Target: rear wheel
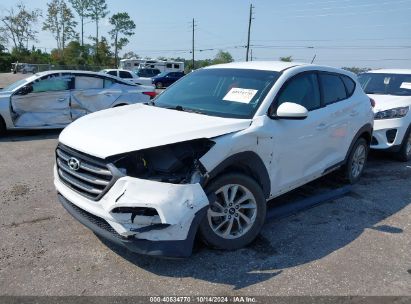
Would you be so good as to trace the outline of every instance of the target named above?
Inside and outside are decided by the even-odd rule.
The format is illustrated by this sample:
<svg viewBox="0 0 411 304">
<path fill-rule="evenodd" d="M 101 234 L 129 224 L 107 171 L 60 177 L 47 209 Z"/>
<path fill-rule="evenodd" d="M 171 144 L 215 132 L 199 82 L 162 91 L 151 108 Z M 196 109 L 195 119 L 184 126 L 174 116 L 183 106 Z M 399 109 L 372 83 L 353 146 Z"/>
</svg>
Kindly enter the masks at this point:
<svg viewBox="0 0 411 304">
<path fill-rule="evenodd" d="M 210 207 L 200 225 L 200 233 L 205 243 L 215 248 L 227 250 L 234 250 L 245 246 L 255 239 L 262 227 L 264 223 L 266 215 L 266 201 L 262 189 L 254 180 L 247 176 L 233 173 L 224 175 L 211 182 L 206 189 L 208 196 L 213 198 Z"/>
<path fill-rule="evenodd" d="M 407 162 L 408 161 L 411 159 L 411 126 L 410 126 L 407 131 L 402 142 L 400 150 L 397 154 L 397 158 L 401 161 Z"/>
<path fill-rule="evenodd" d="M 367 141 L 363 138 L 359 138 L 355 143 L 348 157 L 347 163 L 344 168 L 344 172 L 345 178 L 349 183 L 353 184 L 358 182 L 364 170 L 367 159 L 369 149 Z"/>
</svg>

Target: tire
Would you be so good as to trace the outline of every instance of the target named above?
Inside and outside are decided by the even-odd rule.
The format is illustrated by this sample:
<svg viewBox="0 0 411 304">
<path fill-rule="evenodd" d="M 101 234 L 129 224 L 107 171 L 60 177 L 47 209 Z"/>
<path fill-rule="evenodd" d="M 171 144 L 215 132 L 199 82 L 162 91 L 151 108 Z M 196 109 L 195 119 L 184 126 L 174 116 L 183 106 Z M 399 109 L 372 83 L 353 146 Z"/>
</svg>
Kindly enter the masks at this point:
<svg viewBox="0 0 411 304">
<path fill-rule="evenodd" d="M 155 84 L 155 85 L 157 89 L 161 89 L 163 86 L 162 82 L 158 82 L 156 83 Z"/>
<path fill-rule="evenodd" d="M 400 150 L 396 153 L 396 156 L 398 160 L 405 162 L 409 161 L 411 158 L 411 127 L 410 125 L 403 139 Z"/>
<path fill-rule="evenodd" d="M 362 137 L 357 140 L 353 146 L 347 159 L 347 162 L 343 170 L 344 177 L 346 181 L 351 184 L 354 184 L 358 182 L 364 170 L 368 155 L 369 150 L 369 146 L 366 140 Z"/>
<path fill-rule="evenodd" d="M 207 245 L 214 248 L 226 250 L 233 250 L 241 248 L 253 241 L 259 233 L 264 223 L 266 216 L 266 201 L 262 190 L 255 180 L 242 174 L 232 173 L 220 176 L 211 182 L 206 188 L 206 192 L 208 196 L 213 198 L 214 202 L 210 202 L 210 207 L 206 215 L 202 220 L 199 227 L 199 232 L 202 239 Z M 228 199 L 224 200 L 225 192 Z M 231 206 L 229 202 L 234 202 Z"/>
<path fill-rule="evenodd" d="M 0 136 L 5 135 L 7 130 L 6 125 L 2 117 L 0 115 Z"/>
</svg>

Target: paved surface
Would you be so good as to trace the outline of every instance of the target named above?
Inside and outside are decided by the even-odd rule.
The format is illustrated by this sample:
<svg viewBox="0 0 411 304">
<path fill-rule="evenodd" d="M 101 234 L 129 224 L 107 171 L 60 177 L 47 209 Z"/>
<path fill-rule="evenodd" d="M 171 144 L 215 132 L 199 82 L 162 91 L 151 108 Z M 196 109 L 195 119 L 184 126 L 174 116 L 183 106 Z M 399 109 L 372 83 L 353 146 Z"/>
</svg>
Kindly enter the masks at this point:
<svg viewBox="0 0 411 304">
<path fill-rule="evenodd" d="M 0 89 L 5 87 L 10 84 L 21 79 L 31 76 L 33 74 L 29 74 L 15 73 L 17 74 L 9 73 L 0 73 Z"/>
<path fill-rule="evenodd" d="M 41 132 L 15 132 L 0 140 L 0 293 L 11 295 L 195 295 L 223 294 L 268 295 L 411 295 L 411 165 L 397 162 L 383 155 L 373 155 L 363 179 L 350 194 L 287 218 L 267 222 L 259 239 L 247 248 L 232 252 L 216 251 L 201 247 L 191 258 L 184 260 L 164 260 L 132 254 L 101 242 L 96 236 L 73 219 L 58 203 L 52 183 L 53 151 L 57 142 L 58 131 Z M 334 177 L 327 177 L 298 191 L 304 192 L 323 187 Z"/>
</svg>

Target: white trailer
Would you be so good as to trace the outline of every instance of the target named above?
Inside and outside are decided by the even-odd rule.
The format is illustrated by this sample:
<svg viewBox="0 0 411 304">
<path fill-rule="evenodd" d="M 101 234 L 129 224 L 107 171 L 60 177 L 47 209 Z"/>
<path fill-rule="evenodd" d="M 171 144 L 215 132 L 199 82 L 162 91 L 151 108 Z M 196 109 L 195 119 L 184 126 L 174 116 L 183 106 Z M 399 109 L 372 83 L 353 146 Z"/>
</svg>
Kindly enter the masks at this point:
<svg viewBox="0 0 411 304">
<path fill-rule="evenodd" d="M 143 68 L 153 68 L 158 69 L 162 72 L 184 72 L 184 62 L 178 61 L 170 61 L 152 60 L 140 59 L 133 58 L 129 59 L 124 59 L 120 60 L 120 64 L 119 68 L 134 71 Z"/>
</svg>

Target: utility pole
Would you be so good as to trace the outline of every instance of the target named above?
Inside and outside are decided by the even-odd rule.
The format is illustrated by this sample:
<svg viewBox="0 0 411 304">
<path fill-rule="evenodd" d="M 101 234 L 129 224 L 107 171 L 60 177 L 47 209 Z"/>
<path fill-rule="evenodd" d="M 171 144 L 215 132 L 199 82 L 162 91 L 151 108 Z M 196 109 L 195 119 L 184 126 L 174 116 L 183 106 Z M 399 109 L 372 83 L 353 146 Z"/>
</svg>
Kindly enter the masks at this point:
<svg viewBox="0 0 411 304">
<path fill-rule="evenodd" d="M 247 47 L 246 54 L 246 61 L 250 60 L 249 59 L 250 41 L 251 28 L 251 24 L 253 19 L 252 14 L 253 16 L 253 9 L 254 7 L 251 3 L 250 6 L 249 18 L 248 31 Z"/>
<path fill-rule="evenodd" d="M 250 52 L 250 61 L 253 61 L 253 49 L 251 49 Z"/>
<path fill-rule="evenodd" d="M 194 71 L 195 67 L 195 21 L 193 17 L 192 24 L 192 68 Z"/>
</svg>

